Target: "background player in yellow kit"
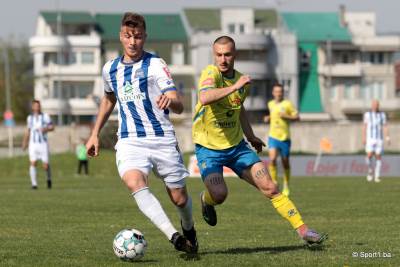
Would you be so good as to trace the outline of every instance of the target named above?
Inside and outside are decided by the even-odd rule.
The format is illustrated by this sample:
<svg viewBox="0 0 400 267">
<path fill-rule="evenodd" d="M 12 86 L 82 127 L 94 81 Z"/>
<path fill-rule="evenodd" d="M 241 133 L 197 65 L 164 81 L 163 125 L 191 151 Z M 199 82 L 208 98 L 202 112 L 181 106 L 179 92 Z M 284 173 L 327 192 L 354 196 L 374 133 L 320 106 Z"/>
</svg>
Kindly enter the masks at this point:
<svg viewBox="0 0 400 267">
<path fill-rule="evenodd" d="M 243 133 L 247 140 L 258 152 L 262 151 L 263 142 L 255 136 L 246 116 L 246 112 L 243 106 L 244 101 L 249 92 L 251 80 L 248 75 L 244 75 L 234 69 L 234 61 L 236 54 L 235 43 L 233 39 L 227 36 L 221 36 L 214 41 L 213 50 L 215 65 L 208 66 L 203 70 L 199 82 L 199 99 L 195 109 L 193 120 L 193 138 L 195 145 L 195 152 L 202 178 L 207 189 L 201 193 L 202 212 L 204 220 L 211 226 L 217 225 L 217 218 L 214 206 L 223 203 L 227 196 L 228 189 L 223 177 L 223 166 L 229 167 L 242 179 L 255 187 L 264 195 L 271 200 L 272 204 L 279 214 L 290 222 L 301 238 L 309 245 L 315 245 L 320 244 L 327 238 L 327 234 L 320 234 L 312 230 L 304 223 L 298 210 L 289 198 L 279 192 L 276 185 L 271 179 L 265 166 L 243 138 Z"/>
<path fill-rule="evenodd" d="M 273 100 L 268 102 L 269 116 L 265 116 L 264 122 L 270 122 L 268 142 L 268 146 L 270 162 L 268 167 L 271 178 L 277 185 L 277 159 L 279 155 L 281 156 L 282 164 L 284 170 L 283 181 L 283 187 L 282 194 L 288 196 L 290 192 L 289 190 L 290 170 L 290 162 L 289 160 L 291 143 L 290 136 L 290 122 L 293 121 L 299 120 L 299 116 L 297 111 L 289 100 L 284 99 L 284 90 L 282 84 L 275 84 L 272 90 Z"/>
</svg>

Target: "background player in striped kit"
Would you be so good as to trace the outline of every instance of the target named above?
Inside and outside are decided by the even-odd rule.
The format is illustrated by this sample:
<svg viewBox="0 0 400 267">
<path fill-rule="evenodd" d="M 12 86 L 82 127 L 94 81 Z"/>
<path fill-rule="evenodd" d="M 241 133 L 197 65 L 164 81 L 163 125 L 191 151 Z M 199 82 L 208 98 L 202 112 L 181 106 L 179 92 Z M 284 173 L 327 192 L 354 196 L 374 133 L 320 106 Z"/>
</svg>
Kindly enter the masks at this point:
<svg viewBox="0 0 400 267">
<path fill-rule="evenodd" d="M 97 156 L 99 147 L 99 133 L 117 103 L 119 124 L 118 133 L 118 142 L 116 146 L 116 160 L 119 173 L 123 181 L 132 194 L 139 208 L 167 237 L 177 250 L 184 251 L 190 253 L 197 252 L 198 245 L 192 215 L 192 203 L 186 189 L 185 182 L 188 172 L 185 168 L 175 135 L 173 126 L 169 118 L 169 111 L 179 113 L 183 112 L 183 106 L 178 96 L 177 91 L 166 64 L 162 59 L 143 50 L 146 37 L 146 25 L 143 16 L 128 12 L 123 15 L 120 32 L 120 40 L 123 47 L 124 55 L 106 63 L 103 68 L 103 75 L 105 95 L 102 99 L 96 122 L 91 135 L 86 145 L 89 156 Z M 148 176 L 152 168 L 156 175 L 165 183 L 166 189 L 180 216 L 183 235 L 178 232 L 170 221 L 156 197 L 150 191 L 148 185 Z"/>
<path fill-rule="evenodd" d="M 371 181 L 380 182 L 380 175 L 382 163 L 381 156 L 383 152 L 384 144 L 384 135 L 388 145 L 390 145 L 390 140 L 388 128 L 387 123 L 386 114 L 379 110 L 379 100 L 373 100 L 371 104 L 371 110 L 365 113 L 364 112 L 363 142 L 367 156 L 366 159 L 368 167 L 367 181 Z M 375 157 L 375 165 L 373 165 L 373 157 Z"/>
<path fill-rule="evenodd" d="M 49 148 L 47 138 L 47 132 L 53 131 L 54 127 L 50 118 L 49 115 L 41 112 L 41 108 L 40 101 L 34 99 L 31 106 L 32 110 L 32 114 L 27 117 L 27 128 L 24 137 L 22 147 L 24 151 L 27 148 L 29 139 L 29 149 L 30 169 L 29 171 L 32 185 L 32 189 L 37 189 L 36 168 L 37 160 L 41 160 L 43 164 L 43 167 L 46 172 L 47 180 L 47 186 L 49 189 L 52 187 L 51 172 L 49 161 Z"/>
</svg>

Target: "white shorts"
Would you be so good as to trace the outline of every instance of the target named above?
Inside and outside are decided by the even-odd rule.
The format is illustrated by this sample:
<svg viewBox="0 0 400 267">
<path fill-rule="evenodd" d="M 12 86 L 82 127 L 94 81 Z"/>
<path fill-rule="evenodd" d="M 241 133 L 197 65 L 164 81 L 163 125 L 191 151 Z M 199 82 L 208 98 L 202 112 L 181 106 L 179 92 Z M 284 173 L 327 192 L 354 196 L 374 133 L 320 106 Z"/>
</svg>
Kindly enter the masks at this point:
<svg viewBox="0 0 400 267">
<path fill-rule="evenodd" d="M 365 149 L 366 153 L 372 153 L 370 152 L 377 154 L 382 154 L 383 150 L 383 140 L 377 140 L 372 139 L 367 141 Z"/>
<path fill-rule="evenodd" d="M 116 161 L 119 174 L 122 177 L 128 170 L 138 170 L 148 175 L 152 169 L 156 176 L 163 180 L 166 185 L 170 188 L 181 188 L 185 186 L 185 179 L 189 174 L 184 164 L 182 156 L 175 136 L 170 136 L 166 137 L 152 137 L 129 139 L 127 138 L 118 140 L 118 141 L 115 147 L 116 151 Z"/>
<path fill-rule="evenodd" d="M 49 148 L 47 143 L 34 143 L 29 145 L 29 159 L 31 162 L 40 160 L 44 163 L 48 163 L 49 161 Z"/>
</svg>

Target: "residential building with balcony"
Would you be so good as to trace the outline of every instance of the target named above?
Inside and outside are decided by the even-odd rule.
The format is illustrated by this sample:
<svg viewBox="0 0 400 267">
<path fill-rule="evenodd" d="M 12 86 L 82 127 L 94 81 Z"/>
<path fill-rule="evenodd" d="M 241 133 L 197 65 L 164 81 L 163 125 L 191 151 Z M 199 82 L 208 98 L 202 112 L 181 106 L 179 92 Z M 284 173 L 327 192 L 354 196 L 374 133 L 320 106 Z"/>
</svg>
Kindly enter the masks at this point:
<svg viewBox="0 0 400 267">
<path fill-rule="evenodd" d="M 289 30 L 295 33 L 298 39 L 299 55 L 299 108 L 305 119 L 332 119 L 336 120 L 361 119 L 362 114 L 369 108 L 372 99 L 377 99 L 381 101 L 381 109 L 390 112 L 400 110 L 400 104 L 399 99 L 396 95 L 395 78 L 395 69 L 393 59 L 394 53 L 400 49 L 400 38 L 396 36 L 380 36 L 376 34 L 375 25 L 376 18 L 374 13 L 368 12 L 347 12 L 342 6 L 338 13 L 283 13 L 284 22 Z"/>
<path fill-rule="evenodd" d="M 101 78 L 99 74 L 102 66 L 101 53 L 101 38 L 95 29 L 95 21 L 91 14 L 86 12 L 62 12 L 58 13 L 41 11 L 37 20 L 36 33 L 28 42 L 34 59 L 34 97 L 42 102 L 43 111 L 49 113 L 55 121 L 61 120 L 61 124 L 73 121 L 84 122 L 91 121 L 97 107 L 92 95 L 100 95 L 101 89 Z"/>
</svg>

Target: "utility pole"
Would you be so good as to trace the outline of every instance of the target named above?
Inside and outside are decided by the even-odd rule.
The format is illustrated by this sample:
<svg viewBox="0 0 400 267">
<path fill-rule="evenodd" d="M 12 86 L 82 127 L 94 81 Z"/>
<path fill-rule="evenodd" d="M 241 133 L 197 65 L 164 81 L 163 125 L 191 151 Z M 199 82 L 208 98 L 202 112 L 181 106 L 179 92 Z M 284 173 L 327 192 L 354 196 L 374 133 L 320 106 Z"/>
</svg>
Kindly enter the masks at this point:
<svg viewBox="0 0 400 267">
<path fill-rule="evenodd" d="M 62 110 L 63 105 L 61 104 L 62 100 L 62 89 L 61 74 L 62 54 L 63 43 L 62 34 L 62 20 L 60 8 L 60 0 L 57 0 L 57 26 L 56 24 L 57 31 L 57 35 L 59 40 L 59 44 L 60 46 L 57 51 L 57 83 L 58 99 L 59 104 L 58 117 L 58 125 L 63 125 Z"/>
</svg>

